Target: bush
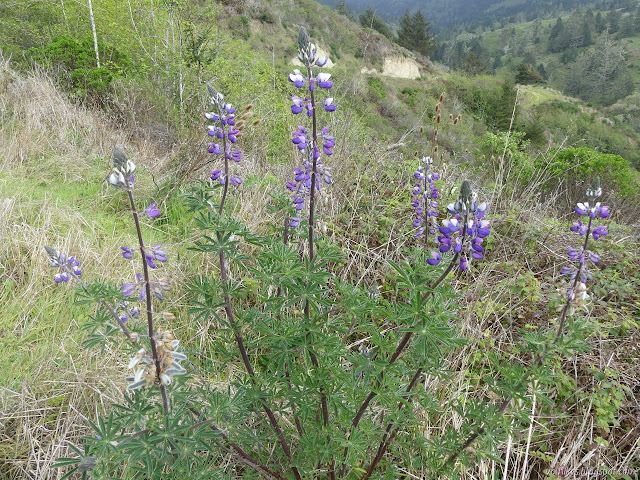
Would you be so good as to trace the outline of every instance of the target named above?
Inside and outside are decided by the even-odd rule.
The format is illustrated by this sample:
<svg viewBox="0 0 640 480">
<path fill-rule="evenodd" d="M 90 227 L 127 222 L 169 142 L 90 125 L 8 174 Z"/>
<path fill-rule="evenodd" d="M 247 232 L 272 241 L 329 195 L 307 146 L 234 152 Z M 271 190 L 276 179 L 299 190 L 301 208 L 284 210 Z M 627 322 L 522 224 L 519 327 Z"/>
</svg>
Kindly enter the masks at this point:
<svg viewBox="0 0 640 480">
<path fill-rule="evenodd" d="M 26 53 L 31 59 L 50 68 L 56 68 L 59 74 L 58 78 L 60 86 L 77 98 L 98 105 L 104 105 L 111 90 L 111 84 L 114 79 L 123 76 L 130 65 L 129 59 L 115 47 L 98 43 L 99 51 L 102 64 L 99 69 L 96 65 L 96 59 L 93 40 L 90 36 L 80 41 L 68 35 L 54 36 L 43 50 L 37 49 L 31 49 Z"/>
<path fill-rule="evenodd" d="M 561 184 L 568 185 L 573 184 L 578 180 L 583 182 L 595 176 L 600 176 L 606 184 L 610 186 L 614 193 L 622 197 L 629 198 L 637 197 L 640 187 L 638 174 L 631 166 L 629 161 L 618 155 L 602 153 L 587 147 L 580 147 L 556 151 L 552 162 L 546 167 L 550 169 L 551 179 L 545 186 L 549 189 Z M 541 168 L 543 160 L 538 158 L 535 165 Z"/>
</svg>

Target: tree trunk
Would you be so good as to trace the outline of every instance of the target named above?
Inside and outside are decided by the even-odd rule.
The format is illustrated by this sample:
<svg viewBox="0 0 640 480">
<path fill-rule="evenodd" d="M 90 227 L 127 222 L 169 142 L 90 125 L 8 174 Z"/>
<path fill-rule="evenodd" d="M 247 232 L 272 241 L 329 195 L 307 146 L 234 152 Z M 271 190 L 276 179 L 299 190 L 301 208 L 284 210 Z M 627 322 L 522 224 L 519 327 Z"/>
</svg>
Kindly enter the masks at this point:
<svg viewBox="0 0 640 480">
<path fill-rule="evenodd" d="M 88 4 L 91 24 L 95 51 L 96 57 L 97 68 L 101 68 L 99 53 L 98 43 L 96 30 L 94 17 L 92 5 L 92 0 L 88 0 Z"/>
</svg>

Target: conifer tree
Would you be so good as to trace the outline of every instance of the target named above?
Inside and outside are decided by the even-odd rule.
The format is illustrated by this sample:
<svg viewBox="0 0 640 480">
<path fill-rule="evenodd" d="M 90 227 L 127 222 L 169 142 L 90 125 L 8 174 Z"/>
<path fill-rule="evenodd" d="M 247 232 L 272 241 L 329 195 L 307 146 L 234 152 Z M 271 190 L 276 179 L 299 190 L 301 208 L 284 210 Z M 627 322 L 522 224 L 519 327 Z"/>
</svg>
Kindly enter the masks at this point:
<svg viewBox="0 0 640 480">
<path fill-rule="evenodd" d="M 424 16 L 420 9 L 412 16 L 408 9 L 400 21 L 400 27 L 398 31 L 398 44 L 408 49 L 427 56 L 434 52 L 437 46 L 435 41 L 435 37 L 431 32 L 431 25 Z"/>
<path fill-rule="evenodd" d="M 368 8 L 360 15 L 359 20 L 361 25 L 366 28 L 371 28 L 377 31 L 386 37 L 390 39 L 393 37 L 393 33 L 387 24 L 377 15 L 376 11 L 372 8 Z"/>
</svg>

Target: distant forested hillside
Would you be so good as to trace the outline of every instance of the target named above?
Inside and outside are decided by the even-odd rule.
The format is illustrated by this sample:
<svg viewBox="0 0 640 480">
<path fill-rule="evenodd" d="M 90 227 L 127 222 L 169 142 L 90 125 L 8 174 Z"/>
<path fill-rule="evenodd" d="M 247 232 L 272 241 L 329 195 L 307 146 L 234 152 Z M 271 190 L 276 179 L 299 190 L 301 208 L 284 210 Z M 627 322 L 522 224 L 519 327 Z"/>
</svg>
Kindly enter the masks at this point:
<svg viewBox="0 0 640 480">
<path fill-rule="evenodd" d="M 507 22 L 530 21 L 538 18 L 556 15 L 562 11 L 569 11 L 575 8 L 590 6 L 595 9 L 602 10 L 616 8 L 632 7 L 637 5 L 636 0 L 502 0 L 346 0 L 346 6 L 351 10 L 358 12 L 370 7 L 374 9 L 380 16 L 391 22 L 397 22 L 407 9 L 414 11 L 421 8 L 427 18 L 433 25 L 436 32 L 463 26 L 467 28 L 486 27 Z M 332 7 L 338 4 L 341 0 L 323 0 L 319 1 Z"/>
</svg>

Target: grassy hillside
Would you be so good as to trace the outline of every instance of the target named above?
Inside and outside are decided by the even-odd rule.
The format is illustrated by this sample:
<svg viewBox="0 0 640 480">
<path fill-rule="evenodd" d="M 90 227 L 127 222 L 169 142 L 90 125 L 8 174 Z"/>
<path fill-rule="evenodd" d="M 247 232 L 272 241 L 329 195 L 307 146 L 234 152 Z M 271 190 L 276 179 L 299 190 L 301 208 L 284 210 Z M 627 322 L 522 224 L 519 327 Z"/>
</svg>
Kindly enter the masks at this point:
<svg viewBox="0 0 640 480">
<path fill-rule="evenodd" d="M 446 400 L 484 404 L 494 399 L 488 380 L 495 373 L 483 352 L 494 351 L 502 364 L 532 360 L 518 345 L 523 332 L 543 329 L 557 321 L 555 293 L 562 285 L 559 275 L 571 240 L 569 213 L 592 175 L 601 175 L 613 213 L 608 235 L 599 247 L 602 269 L 595 269 L 583 351 L 551 365 L 555 375 L 544 388 L 549 401 L 505 419 L 533 416 L 538 425 L 532 433 L 515 431 L 495 448 L 501 458 L 511 458 L 507 476 L 537 478 L 558 467 L 640 468 L 637 419 L 640 376 L 636 361 L 640 311 L 637 224 L 640 214 L 640 179 L 629 163 L 639 140 L 620 125 L 637 117 L 630 105 L 613 105 L 605 111 L 541 86 L 514 87 L 496 76 L 462 77 L 431 64 L 420 65 L 421 77 L 414 81 L 360 73 L 362 68 L 381 70 L 385 56 L 410 54 L 311 1 L 272 0 L 230 5 L 190 3 L 169 10 L 142 0 L 130 10 L 105 1 L 93 5 L 106 69 L 96 81 L 93 64 L 70 64 L 69 53 L 80 52 L 92 59 L 92 44 L 56 43 L 56 35 L 80 40 L 87 31 L 86 13 L 79 4 L 49 7 L 49 28 L 38 33 L 41 6 L 18 2 L 15 11 L 3 10 L 0 71 L 0 364 L 0 478 L 60 479 L 65 472 L 49 469 L 56 457 L 72 455 L 65 443 L 96 435 L 88 425 L 124 399 L 130 349 L 122 341 L 107 343 L 104 349 L 85 349 L 87 317 L 95 312 L 90 306 L 74 304 L 71 284 L 54 285 L 43 245 L 52 245 L 80 257 L 84 279 L 108 279 L 116 286 L 134 279 L 135 270 L 122 258 L 119 247 L 136 241 L 124 196 L 116 195 L 106 180 L 113 146 L 120 145 L 138 166 L 136 193 L 140 207 L 158 201 L 162 211 L 159 222 L 143 221 L 144 236 L 169 248 L 171 260 L 163 269 L 174 285 L 163 308 L 175 316 L 170 325 L 188 354 L 193 376 L 223 392 L 236 385 L 240 361 L 208 369 L 221 343 L 232 352 L 218 319 L 195 319 L 188 311 L 194 296 L 186 284 L 218 270 L 215 257 L 191 250 L 199 233 L 183 197 L 196 181 L 209 178 L 205 112 L 209 108 L 204 81 L 212 81 L 238 109 L 251 102 L 257 124 L 247 128 L 240 140 L 245 160 L 238 167 L 246 182 L 229 200 L 230 211 L 258 234 L 273 235 L 282 219 L 273 209 L 272 193 L 288 194 L 284 187 L 298 161 L 290 139 L 300 120 L 290 114 L 291 95 L 296 93 L 286 76 L 292 70 L 300 24 L 336 64 L 331 70 L 337 111 L 327 123 L 338 142 L 328 160 L 334 180 L 321 219 L 328 226 L 324 235 L 349 260 L 336 266 L 333 285 L 349 281 L 357 288 L 378 290 L 385 301 L 398 297 L 398 276 L 388 262 L 414 258 L 412 189 L 419 156 L 433 154 L 443 179 L 440 204 L 452 202 L 463 179 L 469 178 L 488 202 L 493 231 L 485 258 L 467 273 L 450 275 L 452 289 L 458 292 L 455 325 L 468 342 L 447 359 L 447 372 L 435 385 L 443 413 L 420 424 L 423 439 L 461 424 L 463 417 Z M 489 472 L 503 469 L 499 462 L 469 452 L 458 478 L 491 478 Z M 421 476 L 421 465 L 391 452 L 384 462 L 389 475 Z M 243 271 L 243 298 L 256 309 L 256 282 Z M 254 248 L 244 244 L 241 251 L 251 256 Z M 382 320 L 381 332 L 392 328 Z"/>
</svg>

